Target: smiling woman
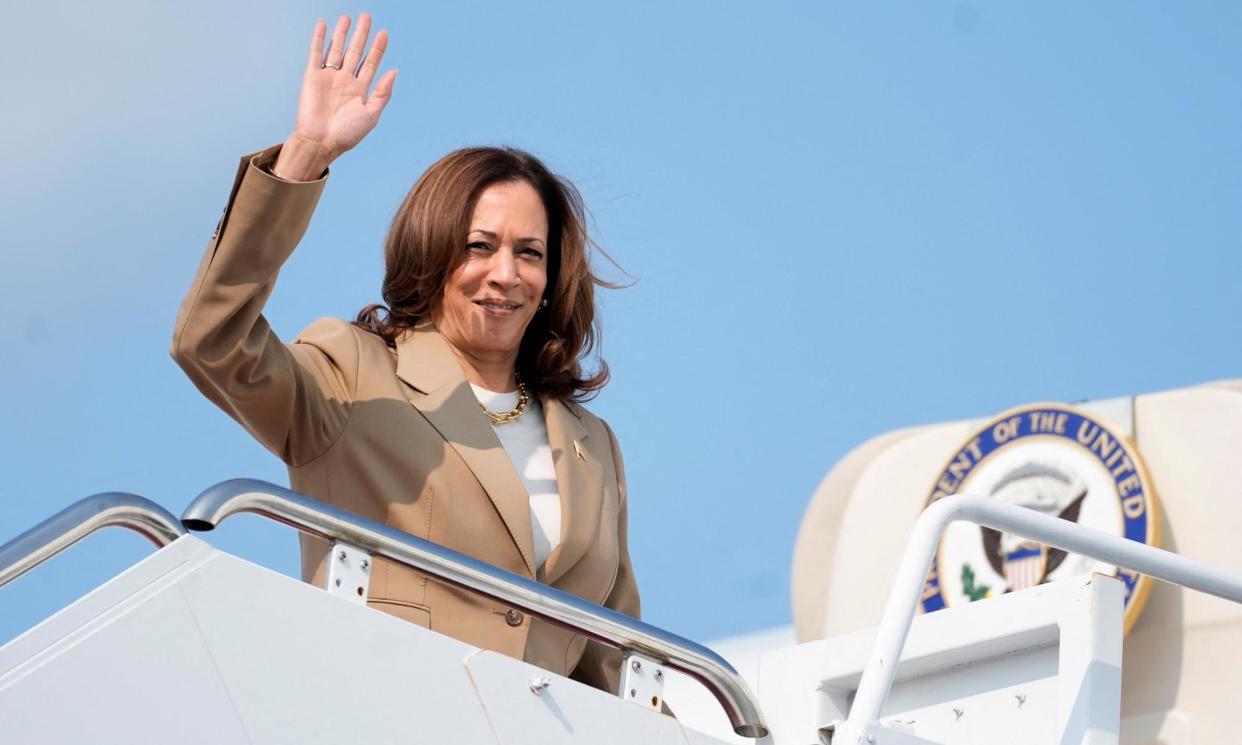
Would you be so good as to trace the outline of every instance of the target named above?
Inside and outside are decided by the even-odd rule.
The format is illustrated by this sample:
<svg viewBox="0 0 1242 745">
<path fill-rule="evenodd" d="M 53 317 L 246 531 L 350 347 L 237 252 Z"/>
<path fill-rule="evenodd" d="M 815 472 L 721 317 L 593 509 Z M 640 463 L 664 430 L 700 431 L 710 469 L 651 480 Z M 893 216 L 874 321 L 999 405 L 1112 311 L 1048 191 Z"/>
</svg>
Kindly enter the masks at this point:
<svg viewBox="0 0 1242 745">
<path fill-rule="evenodd" d="M 595 346 L 594 286 L 604 284 L 591 273 L 586 252 L 585 210 L 574 186 L 556 177 L 533 155 L 511 148 L 468 148 L 452 152 L 430 167 L 412 188 L 396 214 L 386 242 L 386 272 L 382 292 L 386 305 L 370 305 L 359 314 L 357 324 L 392 342 L 404 330 L 429 317 L 460 359 L 469 382 L 496 390 L 513 390 L 515 371 L 522 371 L 527 386 L 542 395 L 581 400 L 607 383 L 607 366 L 600 361 L 596 373 L 584 377 L 579 360 Z"/>
<path fill-rule="evenodd" d="M 178 315 L 171 353 L 198 388 L 286 463 L 295 490 L 637 617 L 640 603 L 626 543 L 627 497 L 620 451 L 610 427 L 579 404 L 608 381 L 603 362 L 589 375 L 581 365 L 597 339 L 593 294 L 597 279 L 589 267 L 583 205 L 576 191 L 529 154 L 509 148 L 468 148 L 444 156 L 415 183 L 392 222 L 385 249 L 384 304 L 365 307 L 353 323 L 321 318 L 285 345 L 261 314 L 282 266 L 302 238 L 328 177 L 328 165 L 372 131 L 393 90 L 395 70 L 372 84 L 389 38 L 380 30 L 364 56 L 371 20 L 363 13 L 347 47 L 349 18 L 340 18 L 325 54 L 326 24 L 316 23 L 293 132 L 283 144 L 242 157 L 228 204 Z M 376 558 L 367 602 L 378 610 L 615 692 L 621 655 L 578 635 L 454 587 L 438 584 L 420 572 Z M 321 583 L 327 542 L 302 538 L 303 578 Z"/>
<path fill-rule="evenodd" d="M 525 332 L 540 304 L 544 304 L 548 278 L 546 260 L 547 219 L 540 197 L 529 183 L 521 180 L 491 184 L 479 195 L 468 234 L 467 255 L 450 276 L 433 317 L 437 327 L 454 348 L 478 361 L 491 356 L 505 356 L 508 351 L 519 347 Z M 479 379 L 470 382 L 487 387 L 487 380 Z M 481 368 L 479 361 L 470 367 Z"/>
</svg>

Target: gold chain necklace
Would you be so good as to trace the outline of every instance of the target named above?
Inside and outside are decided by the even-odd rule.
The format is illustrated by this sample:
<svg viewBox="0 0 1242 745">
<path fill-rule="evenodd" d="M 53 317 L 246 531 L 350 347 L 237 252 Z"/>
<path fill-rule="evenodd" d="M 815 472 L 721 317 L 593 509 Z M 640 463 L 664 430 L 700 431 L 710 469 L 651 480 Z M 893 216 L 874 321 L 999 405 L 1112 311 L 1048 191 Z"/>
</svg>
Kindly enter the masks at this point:
<svg viewBox="0 0 1242 745">
<path fill-rule="evenodd" d="M 517 404 L 515 408 L 506 412 L 494 412 L 486 408 L 486 406 L 480 402 L 480 406 L 483 412 L 490 420 L 493 426 L 497 426 L 513 422 L 519 419 L 523 414 L 528 402 L 528 398 L 526 388 L 515 372 L 515 379 L 517 386 L 519 396 Z"/>
</svg>

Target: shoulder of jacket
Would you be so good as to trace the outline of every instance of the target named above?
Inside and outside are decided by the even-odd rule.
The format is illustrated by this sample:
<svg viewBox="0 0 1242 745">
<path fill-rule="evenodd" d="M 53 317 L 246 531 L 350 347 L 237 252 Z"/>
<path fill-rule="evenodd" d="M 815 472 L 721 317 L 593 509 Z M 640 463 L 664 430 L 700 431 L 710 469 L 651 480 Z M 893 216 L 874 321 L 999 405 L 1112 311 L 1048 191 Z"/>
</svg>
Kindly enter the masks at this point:
<svg viewBox="0 0 1242 745">
<path fill-rule="evenodd" d="M 562 399 L 562 405 L 577 418 L 586 423 L 602 423 L 602 420 L 591 412 L 582 404 L 568 399 Z"/>
<path fill-rule="evenodd" d="M 343 319 L 334 317 L 323 317 L 311 323 L 298 334 L 293 343 L 311 344 L 327 351 L 344 351 L 355 348 L 360 356 L 368 356 L 378 353 L 388 354 L 388 347 L 381 338 Z"/>
<path fill-rule="evenodd" d="M 583 405 L 576 402 L 566 402 L 566 406 L 586 427 L 591 432 L 603 434 L 609 439 L 615 441 L 615 435 L 610 425 L 602 418 L 592 412 Z"/>
</svg>

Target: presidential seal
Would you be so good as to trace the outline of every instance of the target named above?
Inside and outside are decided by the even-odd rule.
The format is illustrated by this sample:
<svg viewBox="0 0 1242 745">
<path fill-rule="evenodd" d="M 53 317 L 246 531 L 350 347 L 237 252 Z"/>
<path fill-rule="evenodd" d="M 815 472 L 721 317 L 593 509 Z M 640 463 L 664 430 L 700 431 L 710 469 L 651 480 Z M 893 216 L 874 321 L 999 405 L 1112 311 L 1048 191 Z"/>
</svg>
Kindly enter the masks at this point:
<svg viewBox="0 0 1242 745">
<path fill-rule="evenodd" d="M 1153 546 L 1158 544 L 1158 514 L 1154 492 L 1139 455 L 1129 442 L 1103 422 L 1078 409 L 1058 404 L 1041 404 L 1005 412 L 976 431 L 952 457 L 931 488 L 928 504 L 952 494 L 967 493 L 988 496 Z M 1127 632 L 1141 611 L 1150 579 L 1134 572 L 976 525 L 957 521 L 945 531 L 924 587 L 922 609 L 926 612 L 1020 590 L 1059 579 L 1092 572 L 1118 577 L 1126 587 L 1125 627 Z"/>
</svg>

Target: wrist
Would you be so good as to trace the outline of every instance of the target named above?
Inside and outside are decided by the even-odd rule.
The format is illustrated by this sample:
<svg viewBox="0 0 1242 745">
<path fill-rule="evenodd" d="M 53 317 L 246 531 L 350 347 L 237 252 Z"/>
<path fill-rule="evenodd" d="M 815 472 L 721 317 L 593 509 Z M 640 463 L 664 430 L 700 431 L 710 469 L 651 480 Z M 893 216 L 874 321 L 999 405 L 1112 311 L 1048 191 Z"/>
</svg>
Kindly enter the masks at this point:
<svg viewBox="0 0 1242 745">
<path fill-rule="evenodd" d="M 272 173 L 279 178 L 290 181 L 313 181 L 319 179 L 332 161 L 330 155 L 322 145 L 294 133 L 289 136 L 283 144 L 275 162 L 271 168 Z"/>
</svg>

